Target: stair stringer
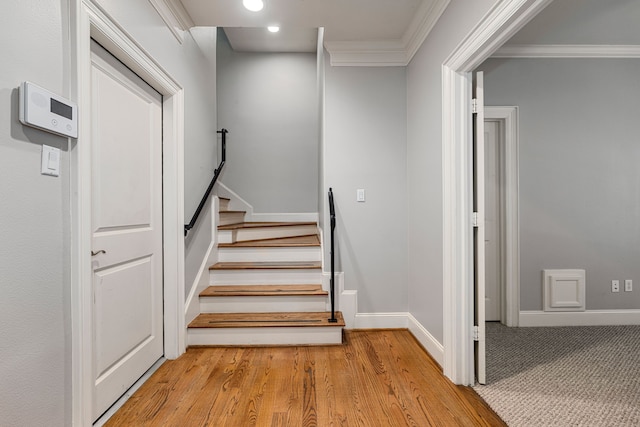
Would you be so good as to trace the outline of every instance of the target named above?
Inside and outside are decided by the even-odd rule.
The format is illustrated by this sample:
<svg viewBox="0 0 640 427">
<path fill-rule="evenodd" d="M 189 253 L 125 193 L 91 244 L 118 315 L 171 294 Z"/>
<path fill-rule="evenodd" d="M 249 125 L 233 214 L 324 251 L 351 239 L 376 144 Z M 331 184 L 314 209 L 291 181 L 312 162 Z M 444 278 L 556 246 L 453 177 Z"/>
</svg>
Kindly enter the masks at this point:
<svg viewBox="0 0 640 427">
<path fill-rule="evenodd" d="M 209 266 L 218 262 L 218 246 L 217 237 L 218 215 L 220 202 L 218 196 L 212 196 L 211 218 L 212 224 L 212 232 L 211 241 L 192 285 L 185 301 L 185 325 L 188 325 L 200 312 L 199 295 L 209 284 Z"/>
</svg>

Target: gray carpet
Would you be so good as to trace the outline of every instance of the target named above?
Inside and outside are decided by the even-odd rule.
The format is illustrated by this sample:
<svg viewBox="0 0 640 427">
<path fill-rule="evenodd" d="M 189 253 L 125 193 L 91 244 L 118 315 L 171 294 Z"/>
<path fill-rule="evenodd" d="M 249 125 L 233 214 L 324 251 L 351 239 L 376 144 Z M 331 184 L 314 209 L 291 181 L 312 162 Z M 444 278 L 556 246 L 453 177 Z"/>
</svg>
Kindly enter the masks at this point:
<svg viewBox="0 0 640 427">
<path fill-rule="evenodd" d="M 640 426 L 640 326 L 557 327 L 551 328 L 509 328 L 491 321 L 487 326 L 487 385 L 477 385 L 474 389 L 503 419 L 510 427 L 557 426 Z"/>
</svg>

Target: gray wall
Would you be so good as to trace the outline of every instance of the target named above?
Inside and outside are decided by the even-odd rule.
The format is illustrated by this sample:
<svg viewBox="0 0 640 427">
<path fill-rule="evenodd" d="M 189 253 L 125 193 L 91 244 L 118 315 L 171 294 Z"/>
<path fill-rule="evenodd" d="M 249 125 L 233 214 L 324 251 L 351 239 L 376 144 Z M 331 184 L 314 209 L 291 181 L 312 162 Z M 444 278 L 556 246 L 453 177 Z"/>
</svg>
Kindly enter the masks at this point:
<svg viewBox="0 0 640 427">
<path fill-rule="evenodd" d="M 358 312 L 407 312 L 407 245 L 406 208 L 407 204 L 406 161 L 406 75 L 405 67 L 331 67 L 326 60 L 326 95 L 324 179 L 327 187 L 333 187 L 336 202 L 338 271 L 344 271 L 345 288 L 358 290 Z M 359 187 L 366 190 L 366 203 L 356 203 L 356 191 Z M 324 238 L 328 245 L 328 235 Z"/>
<path fill-rule="evenodd" d="M 640 186 L 638 119 L 637 101 L 640 97 L 640 59 L 490 59 L 479 68 L 485 71 L 486 105 L 519 105 L 520 158 L 519 162 L 521 310 L 542 310 L 541 270 L 547 268 L 580 268 L 586 270 L 586 295 L 587 309 L 640 309 L 640 289 L 637 284 L 633 293 L 611 293 L 611 279 L 632 279 L 640 285 Z"/>
<path fill-rule="evenodd" d="M 441 344 L 443 339 L 443 271 L 442 196 L 442 65 L 445 60 L 495 2 L 495 0 L 468 1 L 462 0 L 452 0 L 430 35 L 408 66 L 407 75 L 408 118 L 407 153 L 408 206 L 408 289 L 409 311 Z"/>
<path fill-rule="evenodd" d="M 3 426 L 71 426 L 70 222 L 69 159 L 67 140 L 22 126 L 17 119 L 17 88 L 22 81 L 29 80 L 67 97 L 71 86 L 69 67 L 69 31 L 67 1 L 11 0 L 3 3 L 3 12 L 0 17 L 0 52 L 4 58 L 0 74 L 0 201 L 0 284 L 2 291 L 0 302 L 0 422 Z M 187 213 L 193 210 L 216 164 L 214 146 L 211 142 L 215 137 L 215 86 L 210 80 L 215 73 L 189 34 L 185 33 L 185 43 L 181 46 L 166 27 L 147 0 L 99 1 L 185 89 L 185 196 Z M 61 176 L 57 178 L 40 175 L 41 144 L 62 148 Z"/>
<path fill-rule="evenodd" d="M 279 213 L 318 212 L 318 116 L 316 55 L 312 53 L 245 53 L 232 50 L 222 30 L 220 30 L 218 44 L 218 120 L 220 126 L 228 129 L 227 162 L 221 181 L 252 205 L 257 213 Z"/>
<path fill-rule="evenodd" d="M 29 80 L 60 94 L 67 93 L 68 86 L 64 70 L 67 58 L 65 45 L 67 41 L 62 22 L 65 11 L 60 2 L 17 0 L 3 3 L 3 11 L 0 15 L 0 53 L 3 59 L 0 74 L 0 284 L 2 295 L 0 303 L 0 421 L 3 426 L 70 425 L 70 360 L 69 275 L 69 167 L 68 144 L 66 139 L 23 126 L 18 122 L 18 99 L 17 88 L 22 81 Z M 44 144 L 62 149 L 60 178 L 40 175 L 41 148 Z"/>
<path fill-rule="evenodd" d="M 184 32 L 184 44 L 179 44 L 149 2 L 145 0 L 99 0 L 99 2 L 166 71 L 184 87 L 185 104 L 184 169 L 185 193 L 185 222 L 189 222 L 213 175 L 214 170 L 218 163 L 217 155 L 218 147 L 215 73 L 216 75 L 215 52 L 203 52 L 198 43 L 189 32 Z M 204 210 L 198 221 L 198 226 L 190 231 L 185 243 L 185 293 L 188 294 L 210 242 L 211 233 L 210 220 L 210 210 Z M 207 49 L 215 49 L 215 31 L 209 36 L 214 39 L 207 44 L 204 29 L 198 29 L 197 36 L 203 47 Z"/>
</svg>

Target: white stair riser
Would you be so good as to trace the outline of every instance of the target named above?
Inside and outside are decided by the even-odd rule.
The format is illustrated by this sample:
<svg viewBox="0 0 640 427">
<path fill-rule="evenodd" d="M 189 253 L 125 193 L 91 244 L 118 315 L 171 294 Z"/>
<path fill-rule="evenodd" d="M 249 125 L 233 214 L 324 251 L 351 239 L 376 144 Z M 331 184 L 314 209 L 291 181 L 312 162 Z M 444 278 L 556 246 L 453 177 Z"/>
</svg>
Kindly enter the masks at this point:
<svg viewBox="0 0 640 427">
<path fill-rule="evenodd" d="M 299 296 L 284 295 L 280 296 L 237 296 L 215 297 L 200 297 L 200 309 L 201 313 L 232 313 L 236 312 L 245 313 L 278 312 L 318 312 L 326 310 L 327 297 L 322 295 L 316 296 Z"/>
<path fill-rule="evenodd" d="M 321 261 L 321 252 L 319 247 L 284 247 L 282 248 L 219 248 L 218 257 L 218 261 L 223 262 L 268 262 L 291 261 Z"/>
<path fill-rule="evenodd" d="M 192 346 L 221 345 L 302 345 L 313 344 L 317 345 L 342 344 L 342 328 L 329 326 L 315 327 L 305 326 L 307 327 L 272 327 L 250 328 L 192 328 L 188 330 L 187 344 Z"/>
<path fill-rule="evenodd" d="M 306 270 L 302 269 L 280 270 L 210 270 L 210 285 L 217 285 L 254 284 L 317 284 L 322 283 L 322 275 L 320 269 L 310 269 Z"/>
<path fill-rule="evenodd" d="M 223 225 L 238 224 L 244 222 L 245 214 L 240 212 L 235 212 L 231 213 L 227 212 L 222 212 L 221 210 L 219 217 L 219 225 Z"/>
<path fill-rule="evenodd" d="M 246 228 L 231 230 L 218 230 L 218 243 L 233 243 L 241 241 L 247 241 L 293 237 L 311 235 L 317 233 L 317 227 L 314 225 L 304 225 L 300 226 L 266 227 Z"/>
<path fill-rule="evenodd" d="M 219 198 L 219 211 L 225 211 L 229 210 L 229 206 L 230 200 L 221 198 Z"/>
</svg>

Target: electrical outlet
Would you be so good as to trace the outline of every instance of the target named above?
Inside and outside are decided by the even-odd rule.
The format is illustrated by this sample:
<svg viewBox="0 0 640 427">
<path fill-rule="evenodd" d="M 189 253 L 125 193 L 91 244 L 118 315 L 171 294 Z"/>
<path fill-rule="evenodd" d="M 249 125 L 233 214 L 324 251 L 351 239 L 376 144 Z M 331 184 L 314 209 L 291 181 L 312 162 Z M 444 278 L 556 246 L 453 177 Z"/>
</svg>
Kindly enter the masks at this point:
<svg viewBox="0 0 640 427">
<path fill-rule="evenodd" d="M 611 292 L 619 292 L 620 288 L 620 281 L 618 280 L 612 280 L 611 285 Z"/>
<path fill-rule="evenodd" d="M 630 279 L 626 279 L 624 283 L 625 285 L 625 292 L 632 292 L 632 280 Z"/>
</svg>

